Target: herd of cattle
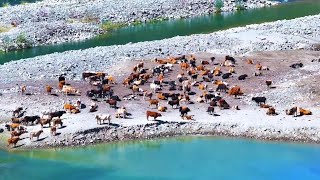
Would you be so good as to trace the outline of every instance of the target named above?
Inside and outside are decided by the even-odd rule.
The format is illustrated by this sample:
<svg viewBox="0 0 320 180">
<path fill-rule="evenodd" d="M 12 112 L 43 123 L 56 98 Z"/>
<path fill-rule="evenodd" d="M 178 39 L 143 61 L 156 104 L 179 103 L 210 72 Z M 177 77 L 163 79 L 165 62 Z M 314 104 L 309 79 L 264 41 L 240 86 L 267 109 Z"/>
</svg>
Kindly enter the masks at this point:
<svg viewBox="0 0 320 180">
<path fill-rule="evenodd" d="M 200 103 L 207 104 L 206 111 L 211 115 L 215 115 L 215 108 L 217 107 L 222 110 L 233 108 L 240 111 L 239 105 L 230 106 L 224 97 L 224 93 L 236 98 L 245 94 L 239 85 L 233 86 L 225 81 L 235 76 L 237 63 L 235 58 L 228 56 L 218 64 L 213 56 L 207 60 L 198 60 L 194 55 L 188 56 L 183 55 L 178 57 L 170 57 L 166 59 L 156 59 L 151 63 L 155 66 L 146 68 L 145 64 L 142 60 L 133 67 L 130 74 L 123 80 L 121 84 L 116 82 L 114 77 L 104 72 L 83 72 L 82 78 L 89 82 L 91 89 L 86 91 L 86 95 L 91 101 L 89 112 L 92 113 L 98 111 L 98 106 L 96 101 L 103 100 L 112 108 L 116 108 L 114 116 L 117 118 L 126 118 L 129 114 L 125 106 L 117 107 L 121 100 L 128 100 L 137 99 L 140 95 L 142 100 L 149 104 L 145 114 L 148 121 L 150 117 L 155 120 L 163 115 L 169 108 L 163 104 L 170 105 L 173 111 L 177 110 L 183 120 L 194 120 L 194 115 L 187 115 L 191 110 L 192 104 Z M 80 113 L 84 106 L 79 99 L 74 105 L 70 102 L 63 104 L 63 110 L 54 112 L 48 112 L 44 113 L 40 116 L 24 116 L 25 112 L 21 106 L 12 112 L 11 124 L 6 124 L 7 131 L 11 131 L 11 138 L 8 139 L 8 146 L 13 145 L 15 147 L 21 135 L 27 132 L 25 126 L 38 124 L 42 127 L 38 131 L 30 132 L 29 137 L 31 141 L 35 136 L 38 140 L 45 125 L 48 125 L 52 136 L 55 136 L 58 128 L 63 126 L 62 115 L 68 112 L 74 114 Z M 58 84 L 57 89 L 61 94 L 81 96 L 81 90 L 66 83 L 65 77 L 61 76 L 58 79 Z M 261 108 L 267 108 L 266 115 L 277 115 L 275 108 L 266 104 L 266 97 L 253 97 L 252 101 L 256 102 Z M 262 71 L 269 71 L 269 67 L 261 65 L 260 63 L 254 64 L 253 60 L 247 60 L 247 64 L 255 68 L 253 76 L 262 76 Z M 302 115 L 312 115 L 311 111 L 298 107 L 294 107 L 285 111 L 287 115 L 301 116 Z M 108 121 L 109 125 L 113 114 L 96 114 L 95 116 L 98 125 Z M 117 94 L 115 86 L 122 86 L 131 93 L 121 98 Z M 245 81 L 249 74 L 242 74 L 237 77 L 239 82 Z M 52 94 L 53 86 L 45 86 L 46 93 Z M 269 89 L 272 84 L 271 79 L 264 82 Z M 26 93 L 26 85 L 21 88 L 22 94 Z"/>
</svg>

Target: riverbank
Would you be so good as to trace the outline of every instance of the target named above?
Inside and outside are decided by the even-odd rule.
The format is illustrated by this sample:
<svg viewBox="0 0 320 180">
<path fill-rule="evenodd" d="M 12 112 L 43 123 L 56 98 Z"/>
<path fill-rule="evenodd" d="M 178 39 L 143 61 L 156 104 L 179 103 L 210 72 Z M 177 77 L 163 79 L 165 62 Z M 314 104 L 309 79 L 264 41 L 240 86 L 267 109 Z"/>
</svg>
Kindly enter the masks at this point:
<svg viewBox="0 0 320 180">
<path fill-rule="evenodd" d="M 68 79 L 79 80 L 83 71 L 106 71 L 111 67 L 121 62 L 125 63 L 139 59 L 150 59 L 156 57 L 166 57 L 169 55 L 176 55 L 200 52 L 206 52 L 222 54 L 239 55 L 243 56 L 247 53 L 254 51 L 272 51 L 283 50 L 306 49 L 314 49 L 319 42 L 320 34 L 318 30 L 319 27 L 320 15 L 316 15 L 290 20 L 285 20 L 262 24 L 230 29 L 209 34 L 204 34 L 176 37 L 167 39 L 148 42 L 143 42 L 117 46 L 99 47 L 82 50 L 69 51 L 61 53 L 57 53 L 6 63 L 0 66 L 0 82 L 7 83 L 18 81 L 41 80 L 49 80 L 56 79 L 60 74 L 64 74 Z"/>
<path fill-rule="evenodd" d="M 57 43 L 77 41 L 91 38 L 97 35 L 104 33 L 104 29 L 109 29 L 114 26 L 143 23 L 152 21 L 185 18 L 203 15 L 211 14 L 215 12 L 216 8 L 213 2 L 201 0 L 193 1 L 168 0 L 146 1 L 135 0 L 130 2 L 122 0 L 118 1 L 110 0 L 78 1 L 67 1 L 46 0 L 39 2 L 14 6 L 4 7 L 0 8 L 0 26 L 7 30 L 0 33 L 0 49 L 7 49 L 9 50 L 23 48 L 29 46 L 37 46 L 47 44 L 53 44 Z M 262 1 L 248 0 L 241 5 L 246 9 L 255 8 L 259 8 L 278 4 L 278 2 L 270 1 Z M 224 6 L 220 9 L 224 12 L 237 10 L 238 5 L 236 2 L 224 1 Z"/>
<path fill-rule="evenodd" d="M 315 80 L 320 77 L 319 71 L 320 65 L 320 51 L 293 50 L 289 51 L 277 51 L 251 52 L 244 57 L 236 55 L 237 63 L 235 68 L 236 72 L 232 77 L 226 80 L 231 86 L 236 85 L 240 86 L 245 95 L 237 99 L 221 92 L 221 96 L 232 106 L 238 106 L 241 110 L 229 109 L 222 110 L 215 106 L 215 115 L 209 115 L 206 111 L 208 103 L 198 103 L 196 99 L 202 92 L 195 85 L 191 90 L 197 94 L 190 96 L 193 104 L 181 104 L 188 106 L 192 111 L 188 114 L 193 116 L 194 120 L 182 120 L 178 109 L 169 107 L 166 101 L 161 101 L 159 105 L 168 107 L 167 112 L 162 113 L 162 117 L 157 117 L 158 121 L 146 120 L 146 110 L 157 111 L 154 107 L 149 107 L 147 102 L 139 96 L 134 100 L 126 100 L 122 99 L 133 92 L 129 89 L 124 87 L 121 83 L 130 72 L 136 61 L 129 61 L 125 63 L 120 63 L 110 68 L 108 73 L 114 75 L 118 83 L 112 86 L 116 95 L 121 96 L 122 101 L 118 102 L 118 107 L 125 106 L 131 115 L 124 119 L 114 118 L 116 110 L 103 101 L 97 101 L 98 111 L 93 113 L 89 112 L 90 99 L 85 95 L 87 91 L 93 88 L 88 82 L 66 79 L 68 83 L 82 91 L 82 96 L 67 96 L 59 93 L 55 96 L 47 95 L 44 88 L 45 85 L 51 85 L 56 92 L 56 80 L 47 81 L 41 80 L 36 81 L 32 80 L 28 81 L 10 83 L 1 83 L 0 87 L 2 95 L 0 118 L 3 122 L 0 126 L 2 129 L 5 122 L 10 122 L 12 110 L 20 106 L 26 108 L 26 115 L 41 115 L 41 112 L 62 110 L 63 103 L 70 101 L 74 103 L 79 97 L 86 108 L 81 109 L 79 114 L 66 113 L 62 117 L 64 124 L 63 128 L 57 128 L 57 136 L 51 136 L 47 125 L 43 128 L 44 132 L 40 137 L 39 141 L 29 141 L 29 133 L 41 129 L 39 125 L 27 126 L 28 133 L 21 136 L 23 140 L 18 142 L 18 149 L 41 148 L 67 146 L 78 146 L 104 142 L 176 136 L 193 135 L 218 135 L 253 138 L 267 140 L 281 140 L 320 143 L 320 123 L 317 119 L 319 118 L 319 94 L 320 88 Z M 267 110 L 259 107 L 250 99 L 255 96 L 266 96 L 268 105 L 274 106 L 278 115 L 273 116 L 266 115 Z M 312 111 L 312 115 L 308 116 L 294 117 L 285 114 L 285 110 L 294 106 L 298 106 Z M 261 76 L 254 76 L 255 69 L 253 65 L 246 64 L 246 59 L 252 59 L 256 62 L 269 67 L 270 71 L 263 71 Z M 111 124 L 96 125 L 95 115 L 108 113 L 112 115 Z M 215 63 L 223 62 L 223 55 L 207 53 L 196 53 L 197 61 L 206 60 L 213 56 L 217 58 Z M 165 76 L 167 80 L 174 80 L 179 70 L 179 65 L 174 65 L 172 73 Z M 15 84 L 27 86 L 27 92 L 31 95 L 21 95 Z M 0 133 L 2 148 L 5 145 L 9 132 Z M 294 63 L 303 63 L 303 67 L 295 69 L 288 66 Z M 268 89 L 265 84 L 265 80 L 273 80 L 273 88 Z M 248 74 L 248 78 L 244 81 L 239 81 L 237 77 L 242 74 Z M 147 69 L 156 64 L 146 59 L 144 62 Z M 208 83 L 208 90 L 214 90 L 216 85 Z M 139 87 L 145 89 L 149 89 L 149 84 Z M 227 67 L 222 67 L 222 71 L 227 71 Z M 222 77 L 215 77 L 216 80 Z M 164 91 L 168 88 L 164 86 Z"/>
</svg>

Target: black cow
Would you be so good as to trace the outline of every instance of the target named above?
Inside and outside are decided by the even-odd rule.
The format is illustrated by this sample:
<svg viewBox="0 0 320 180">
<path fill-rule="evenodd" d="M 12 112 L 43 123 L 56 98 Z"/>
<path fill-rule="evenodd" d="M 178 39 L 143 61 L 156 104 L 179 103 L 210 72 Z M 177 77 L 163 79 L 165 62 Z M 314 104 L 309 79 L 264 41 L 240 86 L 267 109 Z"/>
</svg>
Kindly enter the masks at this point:
<svg viewBox="0 0 320 180">
<path fill-rule="evenodd" d="M 238 80 L 245 80 L 247 76 L 248 78 L 248 75 L 246 74 L 242 74 L 244 75 L 240 75 L 238 78 Z"/>
<path fill-rule="evenodd" d="M 188 107 L 184 106 L 179 108 L 180 116 L 182 117 L 186 115 L 187 115 L 187 113 L 191 111 Z"/>
<path fill-rule="evenodd" d="M 205 102 L 208 103 L 206 102 L 211 101 L 211 99 L 215 97 L 213 94 L 205 94 Z"/>
<path fill-rule="evenodd" d="M 266 100 L 266 97 L 252 97 L 253 102 L 254 100 L 259 106 L 262 102 L 263 103 L 265 104 Z"/>
<path fill-rule="evenodd" d="M 40 120 L 40 116 L 25 116 L 22 121 L 25 125 L 29 125 L 29 122 L 33 125 L 36 120 L 39 121 Z"/>
<path fill-rule="evenodd" d="M 295 63 L 291 65 L 288 67 L 295 68 L 299 68 L 303 67 L 303 63 Z"/>
<path fill-rule="evenodd" d="M 167 104 L 171 105 L 173 109 L 174 104 L 175 106 L 176 104 L 176 109 L 180 104 L 179 105 L 179 101 L 177 98 L 176 100 L 172 100 L 167 102 Z"/>
<path fill-rule="evenodd" d="M 222 79 L 227 79 L 233 74 L 231 73 L 226 73 L 222 75 Z"/>
<path fill-rule="evenodd" d="M 66 111 L 57 111 L 49 113 L 50 118 L 58 117 L 59 119 L 64 113 L 65 115 Z"/>
</svg>

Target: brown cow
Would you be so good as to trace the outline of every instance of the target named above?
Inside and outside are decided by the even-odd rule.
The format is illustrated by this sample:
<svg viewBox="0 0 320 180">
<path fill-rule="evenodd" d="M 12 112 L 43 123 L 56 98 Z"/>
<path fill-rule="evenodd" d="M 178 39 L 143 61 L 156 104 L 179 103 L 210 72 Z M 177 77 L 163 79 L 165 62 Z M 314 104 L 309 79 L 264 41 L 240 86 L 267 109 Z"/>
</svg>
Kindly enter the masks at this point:
<svg viewBox="0 0 320 180">
<path fill-rule="evenodd" d="M 18 137 L 13 137 L 11 138 L 10 138 L 6 141 L 8 142 L 7 147 L 11 146 L 9 145 L 15 145 L 12 147 L 16 147 L 17 142 L 21 139 Z"/>
<path fill-rule="evenodd" d="M 275 112 L 275 108 L 271 107 L 269 107 L 267 112 L 265 113 L 268 115 L 277 115 L 276 110 Z"/>
<path fill-rule="evenodd" d="M 159 102 L 157 99 L 153 99 L 149 100 L 149 107 L 153 105 L 157 106 L 155 107 L 158 108 Z"/>
<path fill-rule="evenodd" d="M 68 111 L 72 112 L 70 111 L 77 108 L 73 105 L 71 104 L 64 104 L 63 108 L 66 110 L 70 110 Z"/>
<path fill-rule="evenodd" d="M 22 135 L 22 134 L 27 132 L 24 130 L 20 131 L 12 131 L 11 134 L 11 138 L 13 138 L 13 137 Z"/>
<path fill-rule="evenodd" d="M 24 94 L 25 94 L 26 90 L 26 86 L 24 84 L 21 88 L 21 93 Z"/>
<path fill-rule="evenodd" d="M 235 98 L 240 95 L 243 95 L 243 93 L 240 88 L 239 86 L 235 86 L 233 87 L 229 90 L 229 94 L 230 96 L 233 95 L 235 96 Z"/>
<path fill-rule="evenodd" d="M 312 112 L 309 110 L 301 108 L 299 108 L 299 114 L 300 116 L 305 115 L 312 115 Z"/>
<path fill-rule="evenodd" d="M 108 103 L 110 107 L 116 108 L 117 104 L 117 100 L 112 99 L 108 99 L 107 101 L 106 99 L 106 103 Z"/>
<path fill-rule="evenodd" d="M 46 89 L 47 94 L 50 95 L 52 91 L 53 88 L 49 85 L 46 85 L 45 89 Z"/>
<path fill-rule="evenodd" d="M 57 117 L 53 117 L 55 118 L 52 118 L 52 126 L 55 126 L 60 125 L 61 128 L 63 125 L 62 119 Z"/>
<path fill-rule="evenodd" d="M 56 132 L 57 128 L 56 126 L 52 126 L 50 129 L 50 133 L 52 136 L 56 136 Z"/>
<path fill-rule="evenodd" d="M 36 139 L 39 140 L 39 137 L 42 132 L 43 134 L 43 130 L 40 130 L 36 132 L 31 132 L 30 134 L 30 138 L 29 136 L 30 140 L 31 142 L 33 138 L 34 137 L 38 138 Z"/>
<path fill-rule="evenodd" d="M 295 118 L 298 114 L 298 106 L 297 108 L 296 106 L 288 110 L 286 110 L 286 114 L 289 115 L 293 115 Z"/>
<path fill-rule="evenodd" d="M 161 117 L 162 115 L 160 113 L 151 111 L 147 111 L 146 113 L 147 117 L 147 120 L 149 120 L 149 117 L 154 117 L 154 119 L 155 121 L 157 117 Z"/>
<path fill-rule="evenodd" d="M 46 124 L 48 124 L 49 128 L 51 125 L 51 118 L 47 119 L 40 119 L 39 122 L 40 126 L 41 124 L 41 128 L 44 128 L 42 127 Z"/>
</svg>

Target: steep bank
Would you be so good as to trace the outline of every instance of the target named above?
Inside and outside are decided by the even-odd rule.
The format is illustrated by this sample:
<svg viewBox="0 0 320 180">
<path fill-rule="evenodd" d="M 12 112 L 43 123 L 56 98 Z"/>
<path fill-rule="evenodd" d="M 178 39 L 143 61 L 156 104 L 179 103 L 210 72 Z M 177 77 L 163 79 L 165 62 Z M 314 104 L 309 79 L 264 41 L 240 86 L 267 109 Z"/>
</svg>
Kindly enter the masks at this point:
<svg viewBox="0 0 320 180">
<path fill-rule="evenodd" d="M 118 0 L 103 0 L 83 1 L 45 0 L 40 2 L 22 5 L 6 7 L 0 8 L 0 27 L 4 27 L 5 31 L 0 34 L 0 45 L 1 49 L 12 49 L 23 48 L 27 45 L 34 46 L 80 40 L 91 38 L 104 32 L 100 25 L 106 22 L 111 22 L 106 29 L 115 25 L 124 24 L 133 24 L 155 20 L 185 18 L 196 16 L 210 14 L 216 11 L 213 1 L 200 0 L 194 1 L 188 0 L 184 1 L 176 0 L 159 0 L 155 1 L 151 0 L 144 1 L 136 0 L 132 1 Z M 242 4 L 246 8 L 256 8 L 269 6 L 277 4 L 277 2 L 249 0 Z M 237 7 L 237 3 L 230 1 L 224 1 L 224 7 L 220 10 L 225 11 L 234 11 Z M 23 41 L 19 40 L 18 36 L 23 36 Z"/>
</svg>

